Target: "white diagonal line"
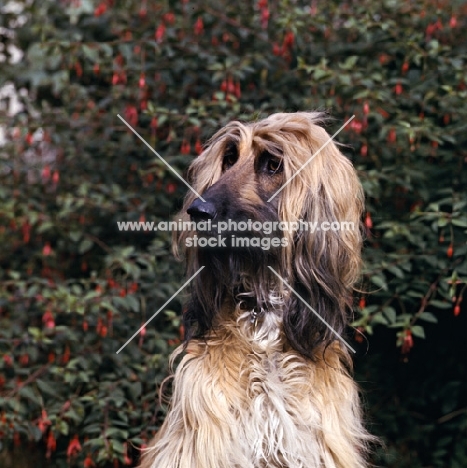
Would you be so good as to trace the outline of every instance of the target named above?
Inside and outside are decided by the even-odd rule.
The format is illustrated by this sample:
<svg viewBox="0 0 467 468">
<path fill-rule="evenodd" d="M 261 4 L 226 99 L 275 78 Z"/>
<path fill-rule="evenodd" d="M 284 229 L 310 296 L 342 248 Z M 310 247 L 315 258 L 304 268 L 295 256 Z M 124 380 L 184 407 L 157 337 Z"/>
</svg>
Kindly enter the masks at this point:
<svg viewBox="0 0 467 468">
<path fill-rule="evenodd" d="M 141 330 L 147 326 L 158 314 L 177 294 L 181 291 L 199 274 L 201 270 L 205 268 L 203 265 L 199 270 L 186 281 L 183 286 L 180 287 L 173 295 L 173 296 L 164 303 L 157 312 L 154 313 L 151 318 L 146 321 L 133 335 L 116 353 L 117 354 L 124 348 L 125 348 L 130 341 L 141 332 Z"/>
<path fill-rule="evenodd" d="M 308 303 L 299 295 L 297 291 L 295 291 L 289 283 L 284 279 L 270 266 L 267 267 L 280 279 L 303 303 L 334 333 L 353 353 L 357 352 L 343 339 L 341 335 L 334 330 Z"/>
<path fill-rule="evenodd" d="M 318 150 L 315 154 L 310 157 L 300 168 L 297 172 L 295 172 L 268 200 L 267 201 L 269 202 L 280 192 L 308 165 L 337 135 L 355 118 L 355 115 L 351 115 L 353 116 L 335 132 Z"/>
<path fill-rule="evenodd" d="M 158 154 L 156 150 L 151 147 L 129 124 L 118 114 L 117 115 L 123 122 L 141 141 L 160 159 L 178 178 L 192 191 L 204 202 L 206 202 L 201 195 L 189 184 L 184 180 L 182 176 L 179 175 L 177 171 Z"/>
</svg>

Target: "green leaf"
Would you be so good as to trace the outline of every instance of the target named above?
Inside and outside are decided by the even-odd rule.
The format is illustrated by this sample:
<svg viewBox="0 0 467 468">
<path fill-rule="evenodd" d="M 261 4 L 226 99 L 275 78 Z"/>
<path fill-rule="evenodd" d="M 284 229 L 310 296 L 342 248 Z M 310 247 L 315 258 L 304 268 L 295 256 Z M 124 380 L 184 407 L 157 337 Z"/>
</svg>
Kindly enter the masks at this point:
<svg viewBox="0 0 467 468">
<path fill-rule="evenodd" d="M 452 303 L 447 301 L 433 300 L 432 299 L 429 303 L 430 306 L 433 306 L 440 309 L 447 309 L 452 307 Z"/>
<path fill-rule="evenodd" d="M 377 312 L 372 318 L 372 324 L 379 324 L 388 325 L 388 320 L 383 316 L 382 312 Z"/>
<path fill-rule="evenodd" d="M 34 392 L 34 391 L 31 386 L 26 385 L 21 388 L 18 393 L 21 397 L 25 398 L 38 405 L 40 405 L 41 401 L 41 396 Z"/>
<path fill-rule="evenodd" d="M 57 391 L 57 389 L 53 387 L 48 383 L 42 380 L 39 379 L 35 381 L 41 393 L 46 394 L 50 396 L 55 398 L 58 396 Z"/>
<path fill-rule="evenodd" d="M 418 317 L 422 320 L 426 321 L 427 322 L 436 323 L 438 322 L 438 318 L 437 320 L 436 316 L 429 312 L 424 312 Z"/>
<path fill-rule="evenodd" d="M 93 247 L 94 243 L 90 240 L 86 238 L 80 242 L 80 244 L 78 250 L 80 254 L 83 254 L 90 250 Z"/>
<path fill-rule="evenodd" d="M 370 278 L 373 283 L 380 288 L 381 288 L 386 291 L 387 291 L 388 288 L 386 282 L 384 278 L 380 276 L 375 275 Z"/>
<path fill-rule="evenodd" d="M 383 308 L 383 312 L 386 317 L 391 324 L 395 322 L 396 320 L 396 312 L 394 308 L 389 306 L 387 306 Z"/>
<path fill-rule="evenodd" d="M 424 329 L 422 326 L 415 325 L 411 327 L 411 331 L 413 335 L 419 338 L 425 338 L 425 334 Z"/>
</svg>

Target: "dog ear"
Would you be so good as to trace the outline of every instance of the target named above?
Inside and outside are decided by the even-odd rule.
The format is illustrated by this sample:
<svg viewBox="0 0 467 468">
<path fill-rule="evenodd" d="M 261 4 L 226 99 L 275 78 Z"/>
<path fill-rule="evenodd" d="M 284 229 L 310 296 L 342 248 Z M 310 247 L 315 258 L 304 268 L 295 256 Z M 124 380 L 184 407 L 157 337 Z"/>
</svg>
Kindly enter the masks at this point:
<svg viewBox="0 0 467 468">
<path fill-rule="evenodd" d="M 337 238 L 331 239 L 328 233 L 320 232 L 313 234 L 305 232 L 299 232 L 295 238 L 294 243 L 295 254 L 293 258 L 291 282 L 295 291 L 290 294 L 283 318 L 284 331 L 292 347 L 304 355 L 312 357 L 315 349 L 320 346 L 325 346 L 337 339 L 336 333 L 342 335 L 347 324 L 351 293 L 351 289 L 342 282 L 342 265 L 346 260 L 345 248 Z M 311 242 L 310 236 L 314 238 Z"/>
<path fill-rule="evenodd" d="M 362 238 L 361 219 L 363 208 L 363 191 L 355 170 L 349 160 L 342 154 L 331 141 L 314 159 L 290 185 L 288 193 L 283 195 L 293 200 L 294 192 L 301 193 L 299 204 L 295 215 L 310 226 L 314 226 L 314 231 L 301 229 L 295 233 L 289 254 L 290 282 L 303 299 L 313 308 L 314 312 L 292 293 L 283 317 L 284 331 L 291 345 L 298 351 L 311 357 L 313 351 L 317 346 L 326 345 L 335 340 L 344 332 L 351 312 L 353 286 L 360 276 Z M 313 154 L 326 140 L 327 135 L 321 127 L 316 130 L 312 126 L 312 137 L 317 136 L 318 140 L 311 138 L 312 143 L 308 155 Z M 302 194 L 305 185 L 307 194 Z"/>
</svg>

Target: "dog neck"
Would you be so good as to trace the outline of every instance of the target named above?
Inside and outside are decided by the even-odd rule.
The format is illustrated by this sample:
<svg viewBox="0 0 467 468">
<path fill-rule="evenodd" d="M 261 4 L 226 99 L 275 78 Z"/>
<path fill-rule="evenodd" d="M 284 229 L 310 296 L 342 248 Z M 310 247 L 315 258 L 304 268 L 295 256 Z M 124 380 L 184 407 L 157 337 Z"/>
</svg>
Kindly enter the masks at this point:
<svg viewBox="0 0 467 468">
<path fill-rule="evenodd" d="M 258 306 L 254 298 L 249 297 L 248 300 L 242 299 L 224 306 L 218 325 L 222 328 L 228 328 L 237 335 L 240 340 L 248 343 L 248 345 L 255 353 L 268 354 L 284 351 L 284 338 L 282 326 L 282 310 L 279 304 L 270 303 L 267 308 Z"/>
</svg>

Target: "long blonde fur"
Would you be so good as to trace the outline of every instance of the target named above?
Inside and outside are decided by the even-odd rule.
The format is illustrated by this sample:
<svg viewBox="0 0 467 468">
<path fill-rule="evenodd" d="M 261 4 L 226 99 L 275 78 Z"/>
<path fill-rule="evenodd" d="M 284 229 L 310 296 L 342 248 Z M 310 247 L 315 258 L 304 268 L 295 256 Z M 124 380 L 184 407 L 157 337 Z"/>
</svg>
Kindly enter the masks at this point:
<svg viewBox="0 0 467 468">
<path fill-rule="evenodd" d="M 255 324 L 241 297 L 233 295 L 224 298 L 218 310 L 212 311 L 212 325 L 200 336 L 192 338 L 173 353 L 171 363 L 183 356 L 175 371 L 171 405 L 165 421 L 143 456 L 141 468 L 364 468 L 369 443 L 372 439 L 363 426 L 357 387 L 350 375 L 351 363 L 347 349 L 324 330 L 320 330 L 321 338 L 305 327 L 304 336 L 309 338 L 301 348 L 302 335 L 295 342 L 285 321 L 295 303 L 289 290 L 276 279 L 259 275 L 261 285 L 255 284 L 255 271 L 240 274 L 245 297 L 262 295 L 267 309 Z M 233 122 L 214 135 L 203 154 L 190 167 L 190 181 L 201 194 L 228 176 L 233 180 L 243 177 L 243 185 L 236 188 L 238 196 L 252 212 L 264 202 L 256 195 L 259 191 L 254 179 L 248 179 L 248 161 L 264 150 L 283 159 L 283 181 L 288 180 L 330 137 L 319 125 L 323 116 L 316 113 L 281 113 L 252 124 Z M 282 274 L 288 281 L 302 285 L 312 301 L 314 295 L 323 295 L 323 314 L 340 315 L 339 324 L 344 327 L 353 285 L 359 276 L 361 240 L 360 229 L 345 231 L 294 235 L 288 232 L 288 246 L 280 252 L 278 262 Z M 277 197 L 277 216 L 279 220 L 350 221 L 359 226 L 363 203 L 362 189 L 352 165 L 331 141 Z M 229 176 L 222 172 L 222 160 L 227 138 L 238 145 L 239 157 L 237 167 Z M 187 260 L 189 274 L 199 267 L 196 251 L 183 250 Z M 189 192 L 180 216 L 187 220 L 186 210 L 197 197 Z M 185 232 L 178 235 L 176 245 L 184 246 L 184 240 L 193 233 Z M 311 312 L 306 309 L 302 312 L 305 321 Z M 334 309 L 324 310 L 331 302 Z M 199 288 L 206 287 L 206 282 L 200 282 Z"/>
</svg>

